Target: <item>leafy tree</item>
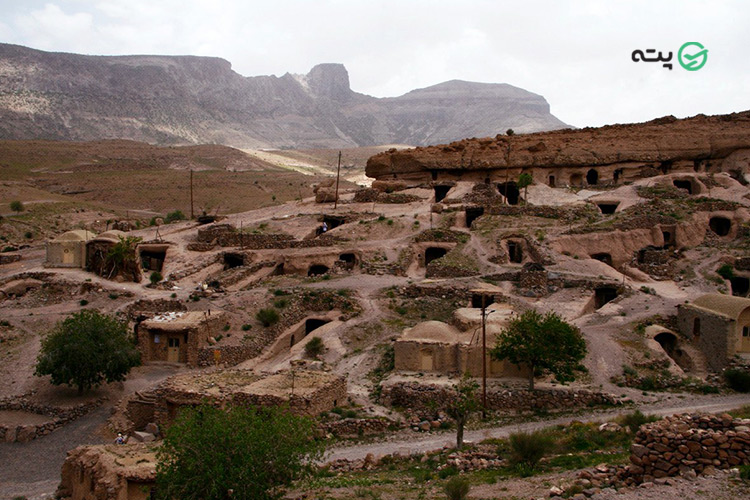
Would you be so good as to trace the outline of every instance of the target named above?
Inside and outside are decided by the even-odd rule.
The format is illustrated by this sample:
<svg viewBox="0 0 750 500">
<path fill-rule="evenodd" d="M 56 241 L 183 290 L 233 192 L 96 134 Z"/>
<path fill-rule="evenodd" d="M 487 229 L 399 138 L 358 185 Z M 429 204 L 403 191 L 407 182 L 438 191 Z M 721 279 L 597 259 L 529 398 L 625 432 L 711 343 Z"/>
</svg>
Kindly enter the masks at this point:
<svg viewBox="0 0 750 500">
<path fill-rule="evenodd" d="M 136 248 L 143 238 L 130 236 L 123 237 L 121 236 L 118 241 L 109 251 L 105 260 L 105 267 L 102 274 L 109 278 L 122 274 L 128 279 L 135 282 L 139 281 L 140 277 L 140 269 L 138 261 L 136 257 Z"/>
<path fill-rule="evenodd" d="M 312 438 L 316 425 L 311 418 L 295 416 L 283 408 L 256 409 L 233 406 L 225 410 L 204 405 L 197 408 L 187 408 L 180 412 L 176 421 L 168 430 L 162 445 L 157 452 L 157 492 L 161 499 L 207 500 L 220 499 L 241 500 L 245 499 L 260 500 L 278 498 L 281 493 L 279 488 L 312 471 L 314 460 L 321 456 L 322 447 Z"/>
<path fill-rule="evenodd" d="M 51 375 L 51 382 L 56 385 L 64 384 L 77 387 L 79 394 L 106 381 L 111 382 L 124 380 L 132 367 L 140 364 L 140 354 L 128 337 L 129 331 L 126 323 L 120 321 L 114 317 L 91 310 L 81 310 L 57 324 L 48 336 L 43 339 L 35 370 L 37 376 Z"/>
<path fill-rule="evenodd" d="M 457 435 L 456 440 L 457 444 L 456 448 L 461 449 L 463 445 L 464 426 L 473 412 L 477 411 L 480 406 L 476 396 L 476 392 L 480 386 L 471 378 L 465 375 L 454 387 L 456 394 L 455 398 L 449 402 L 445 412 L 456 421 L 457 429 Z"/>
<path fill-rule="evenodd" d="M 10 202 L 10 209 L 15 212 L 19 213 L 23 211 L 24 211 L 24 204 L 19 200 L 15 200 Z"/>
<path fill-rule="evenodd" d="M 517 182 L 518 188 L 522 188 L 524 191 L 524 203 L 526 203 L 527 197 L 527 187 L 533 183 L 533 177 L 528 173 L 522 173 L 519 177 Z"/>
<path fill-rule="evenodd" d="M 491 352 L 492 357 L 499 360 L 508 360 L 517 365 L 526 365 L 529 369 L 529 389 L 534 390 L 534 375 L 553 374 L 558 382 L 575 380 L 574 371 L 586 354 L 587 350 L 585 341 L 578 328 L 566 322 L 556 314 L 551 312 L 543 316 L 535 310 L 529 310 L 512 319 L 507 327 L 497 336 L 497 343 Z"/>
<path fill-rule="evenodd" d="M 510 128 L 506 130 L 506 135 L 511 136 L 515 135 L 514 129 Z"/>
</svg>

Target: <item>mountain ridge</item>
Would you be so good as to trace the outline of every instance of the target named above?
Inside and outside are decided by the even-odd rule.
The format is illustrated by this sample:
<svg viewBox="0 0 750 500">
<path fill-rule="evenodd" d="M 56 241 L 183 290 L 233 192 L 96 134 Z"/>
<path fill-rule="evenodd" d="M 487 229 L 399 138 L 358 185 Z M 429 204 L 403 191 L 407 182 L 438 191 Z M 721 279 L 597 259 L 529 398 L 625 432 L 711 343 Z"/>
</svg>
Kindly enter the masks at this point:
<svg viewBox="0 0 750 500">
<path fill-rule="evenodd" d="M 394 143 L 421 145 L 448 142 L 466 137 L 493 135 L 511 128 L 521 133 L 568 127 L 551 114 L 545 98 L 509 84 L 489 84 L 454 80 L 411 91 L 399 97 L 376 98 L 351 90 L 347 69 L 340 62 L 315 65 L 306 75 L 280 75 L 242 76 L 233 70 L 231 62 L 217 57 L 148 55 L 96 56 L 41 51 L 17 45 L 0 44 L 0 139 L 92 140 L 122 138 L 160 144 L 218 143 L 243 148 L 283 148 L 347 147 Z"/>
</svg>

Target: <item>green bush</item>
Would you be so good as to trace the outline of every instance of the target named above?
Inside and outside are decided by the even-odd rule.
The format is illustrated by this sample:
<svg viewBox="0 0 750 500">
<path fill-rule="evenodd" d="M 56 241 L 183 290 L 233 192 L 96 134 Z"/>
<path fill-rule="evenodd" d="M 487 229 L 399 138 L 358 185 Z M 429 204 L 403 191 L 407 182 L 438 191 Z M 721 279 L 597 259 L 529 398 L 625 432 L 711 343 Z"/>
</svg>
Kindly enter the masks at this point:
<svg viewBox="0 0 750 500">
<path fill-rule="evenodd" d="M 10 209 L 15 212 L 20 212 L 24 211 L 24 207 L 23 203 L 19 200 L 15 200 L 10 202 Z"/>
<path fill-rule="evenodd" d="M 243 324 L 241 328 L 243 332 L 244 331 L 249 331 L 252 327 L 252 325 L 250 324 Z"/>
<path fill-rule="evenodd" d="M 630 429 L 630 431 L 634 433 L 637 432 L 641 425 L 647 423 L 656 421 L 658 417 L 651 415 L 644 415 L 640 410 L 636 410 L 629 414 L 622 416 L 619 420 L 621 425 Z"/>
<path fill-rule="evenodd" d="M 730 264 L 723 264 L 716 271 L 718 275 L 725 279 L 730 279 L 734 277 L 734 270 L 732 265 Z"/>
<path fill-rule="evenodd" d="M 750 465 L 742 465 L 739 467 L 740 473 L 740 477 L 743 481 L 748 482 L 750 482 Z"/>
<path fill-rule="evenodd" d="M 163 280 L 163 276 L 157 271 L 153 271 L 155 272 L 152 272 L 149 278 L 150 282 L 152 285 L 156 285 L 158 283 Z"/>
<path fill-rule="evenodd" d="M 186 216 L 180 210 L 177 210 L 170 212 L 166 215 L 165 220 L 166 223 L 177 222 L 175 221 L 185 220 Z"/>
<path fill-rule="evenodd" d="M 278 309 L 282 309 L 288 306 L 289 302 L 288 299 L 284 298 L 280 298 L 275 300 L 274 299 L 273 305 Z"/>
<path fill-rule="evenodd" d="M 278 322 L 280 318 L 279 314 L 275 309 L 271 308 L 265 308 L 259 310 L 256 314 L 256 319 L 263 324 L 264 327 L 268 327 Z"/>
<path fill-rule="evenodd" d="M 750 391 L 750 372 L 738 369 L 729 369 L 724 372 L 725 379 L 730 388 L 738 392 L 746 393 Z"/>
<path fill-rule="evenodd" d="M 536 467 L 539 462 L 552 447 L 553 443 L 551 437 L 540 432 L 528 433 L 524 432 L 520 432 L 509 435 L 510 455 L 509 460 L 520 472 L 531 471 Z"/>
<path fill-rule="evenodd" d="M 460 476 L 453 476 L 447 482 L 444 489 L 446 495 L 449 500 L 465 500 L 470 490 L 470 485 L 468 480 Z"/>
<path fill-rule="evenodd" d="M 84 299 L 81 299 L 79 302 L 80 306 L 85 306 L 89 303 L 88 300 Z"/>
<path fill-rule="evenodd" d="M 315 336 L 309 340 L 305 346 L 305 353 L 308 357 L 315 358 L 322 354 L 325 350 L 325 345 L 320 337 Z"/>
</svg>

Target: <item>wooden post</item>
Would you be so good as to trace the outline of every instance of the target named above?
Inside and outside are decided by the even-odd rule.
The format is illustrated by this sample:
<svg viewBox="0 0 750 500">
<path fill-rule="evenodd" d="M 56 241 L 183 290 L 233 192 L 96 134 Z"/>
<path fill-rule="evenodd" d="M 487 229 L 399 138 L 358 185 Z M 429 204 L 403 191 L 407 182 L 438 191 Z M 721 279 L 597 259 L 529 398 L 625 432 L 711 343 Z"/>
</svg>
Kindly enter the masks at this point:
<svg viewBox="0 0 750 500">
<path fill-rule="evenodd" d="M 482 317 L 482 418 L 486 420 L 487 403 L 486 399 L 487 395 L 486 390 L 487 375 L 486 370 L 486 301 L 486 296 L 483 292 L 482 297 L 482 307 L 481 311 Z"/>
<path fill-rule="evenodd" d="M 334 209 L 338 208 L 337 207 L 339 184 L 340 173 L 341 159 L 342 154 L 339 150 L 338 157 L 337 176 L 336 181 L 335 196 L 334 205 Z"/>
<path fill-rule="evenodd" d="M 191 207 L 190 210 L 191 216 L 191 220 L 194 219 L 194 215 L 193 194 L 193 171 L 191 168 L 190 173 L 190 203 Z"/>
</svg>

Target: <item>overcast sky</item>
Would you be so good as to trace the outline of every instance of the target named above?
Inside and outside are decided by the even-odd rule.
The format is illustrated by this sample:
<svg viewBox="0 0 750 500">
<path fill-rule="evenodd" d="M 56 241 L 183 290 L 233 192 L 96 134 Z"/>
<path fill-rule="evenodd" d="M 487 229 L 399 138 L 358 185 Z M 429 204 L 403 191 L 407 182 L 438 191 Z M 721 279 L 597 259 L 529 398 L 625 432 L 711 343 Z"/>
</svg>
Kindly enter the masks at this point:
<svg viewBox="0 0 750 500">
<path fill-rule="evenodd" d="M 640 121 L 670 114 L 684 118 L 698 113 L 717 114 L 750 109 L 750 3 L 746 0 L 721 1 L 673 0 L 510 1 L 494 0 L 99 0 L 0 0 L 0 41 L 44 50 L 103 55 L 152 54 L 219 56 L 231 62 L 235 71 L 246 76 L 308 72 L 316 63 L 339 62 L 347 66 L 353 90 L 378 97 L 395 96 L 452 79 L 511 84 L 545 96 L 557 118 L 578 127 Z M 709 51 L 706 65 L 698 71 L 686 71 L 676 61 L 679 46 L 689 41 L 701 42 Z M 631 52 L 650 48 L 673 53 L 671 72 L 659 63 L 632 62 Z"/>
</svg>

